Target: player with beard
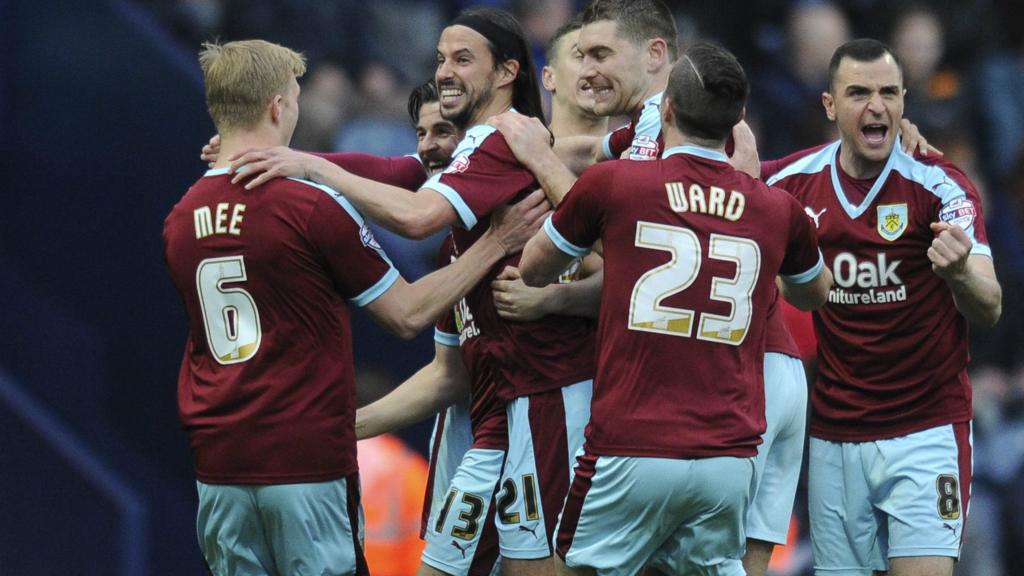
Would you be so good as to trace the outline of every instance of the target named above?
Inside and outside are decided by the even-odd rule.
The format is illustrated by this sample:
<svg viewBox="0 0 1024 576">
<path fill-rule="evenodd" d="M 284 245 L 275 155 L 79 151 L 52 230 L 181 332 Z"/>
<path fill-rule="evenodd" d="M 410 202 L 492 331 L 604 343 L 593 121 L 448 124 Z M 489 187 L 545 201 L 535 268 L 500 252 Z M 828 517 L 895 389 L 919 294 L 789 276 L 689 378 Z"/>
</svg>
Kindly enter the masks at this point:
<svg viewBox="0 0 1024 576">
<path fill-rule="evenodd" d="M 895 54 L 878 40 L 859 39 L 840 46 L 831 58 L 828 90 L 821 97 L 828 118 L 837 124 L 841 140 L 787 157 L 768 183 L 783 187 L 799 200 L 816 225 L 826 261 L 832 264 L 836 280 L 827 304 L 813 315 L 818 342 L 818 378 L 812 390 L 809 462 L 809 513 L 816 574 L 888 572 L 894 576 L 950 576 L 962 542 L 971 484 L 971 387 L 968 375 L 968 323 L 992 326 L 1001 314 L 1001 289 L 995 275 L 978 192 L 960 169 L 941 159 L 910 156 L 900 148 L 897 131 L 904 105 L 903 73 Z"/>
<path fill-rule="evenodd" d="M 540 98 L 528 48 L 519 25 L 509 14 L 491 8 L 465 11 L 443 31 L 438 46 L 437 82 L 441 93 L 442 114 L 457 125 L 469 127 L 450 167 L 442 174 L 434 176 L 415 194 L 353 175 L 325 160 L 282 147 L 248 151 L 234 159 L 235 165 L 249 165 L 237 178 L 251 188 L 277 176 L 306 176 L 342 189 L 348 198 L 384 226 L 408 237 L 423 237 L 453 223 L 455 250 L 460 254 L 477 240 L 482 225 L 494 210 L 538 187 L 532 174 L 516 161 L 503 138 L 494 128 L 483 124 L 484 119 L 512 108 L 525 115 L 541 117 Z M 487 468 L 500 471 L 502 485 L 496 508 L 504 570 L 514 573 L 548 572 L 551 565 L 550 537 L 569 483 L 571 458 L 582 442 L 582 429 L 589 417 L 589 399 L 594 357 L 592 325 L 584 319 L 553 315 L 534 322 L 513 323 L 501 320 L 494 306 L 489 282 L 481 282 L 464 301 L 461 330 L 463 357 L 474 383 L 488 383 L 492 390 L 474 390 L 474 404 L 487 421 L 507 413 L 508 454 L 504 463 L 493 459 L 464 469 L 475 474 Z M 471 485 L 451 495 L 451 503 L 431 526 L 439 539 L 437 547 L 429 543 L 423 560 L 438 570 L 449 571 L 467 537 L 471 538 L 486 515 L 491 492 L 480 493 Z M 489 439 L 475 438 L 474 447 Z M 504 264 L 515 265 L 519 259 L 511 258 Z M 501 268 L 491 269 L 492 279 Z"/>
<path fill-rule="evenodd" d="M 341 195 L 324 186 L 296 179 L 278 181 L 255 193 L 233 183 L 224 159 L 192 186 L 165 219 L 163 233 L 167 266 L 188 314 L 190 332 L 179 376 L 179 413 L 193 450 L 199 495 L 197 528 L 206 561 L 215 573 L 271 572 L 366 573 L 361 550 L 361 521 L 354 426 L 355 398 L 348 302 L 365 308 L 384 328 L 409 339 L 483 277 L 483 269 L 501 260 L 531 233 L 533 212 L 513 206 L 506 223 L 489 229 L 460 262 L 408 284 L 392 266 L 358 212 Z M 303 56 L 286 48 L 256 39 L 223 44 L 205 44 L 200 58 L 210 115 L 224 136 L 225 151 L 289 143 L 299 115 L 297 78 L 306 71 Z"/>
</svg>

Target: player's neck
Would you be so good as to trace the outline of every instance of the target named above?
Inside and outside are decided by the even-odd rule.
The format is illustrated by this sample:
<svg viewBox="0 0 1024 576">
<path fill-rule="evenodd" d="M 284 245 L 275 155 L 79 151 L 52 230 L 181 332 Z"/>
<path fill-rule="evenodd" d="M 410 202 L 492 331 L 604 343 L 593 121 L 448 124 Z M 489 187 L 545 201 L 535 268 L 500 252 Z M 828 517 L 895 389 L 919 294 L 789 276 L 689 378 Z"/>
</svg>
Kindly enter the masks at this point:
<svg viewBox="0 0 1024 576">
<path fill-rule="evenodd" d="M 639 96 L 638 100 L 631 103 L 631 114 L 638 114 L 649 99 L 664 92 L 667 88 L 668 82 L 668 74 L 666 70 L 664 73 L 660 72 L 654 75 L 646 89 Z"/>
<path fill-rule="evenodd" d="M 844 173 L 852 178 L 860 180 L 875 178 L 881 174 L 888 160 L 888 155 L 883 159 L 879 161 L 868 160 L 855 154 L 851 147 L 841 144 L 839 155 L 840 168 Z"/>
<path fill-rule="evenodd" d="M 502 113 L 512 108 L 512 103 L 511 94 L 506 94 L 503 90 L 495 93 L 494 98 L 486 105 L 477 110 L 471 119 L 468 127 L 484 124 L 488 118 Z"/>
<path fill-rule="evenodd" d="M 253 148 L 264 148 L 278 146 L 287 146 L 288 142 L 283 140 L 281 136 L 274 130 L 257 128 L 253 130 L 245 130 L 222 135 L 220 149 L 217 161 L 212 168 L 221 168 L 230 166 L 232 157 Z"/>
<path fill-rule="evenodd" d="M 549 127 L 555 138 L 570 136 L 604 136 L 607 132 L 608 118 L 587 114 L 581 110 L 564 105 L 557 104 L 553 102 L 551 120 Z"/>
</svg>

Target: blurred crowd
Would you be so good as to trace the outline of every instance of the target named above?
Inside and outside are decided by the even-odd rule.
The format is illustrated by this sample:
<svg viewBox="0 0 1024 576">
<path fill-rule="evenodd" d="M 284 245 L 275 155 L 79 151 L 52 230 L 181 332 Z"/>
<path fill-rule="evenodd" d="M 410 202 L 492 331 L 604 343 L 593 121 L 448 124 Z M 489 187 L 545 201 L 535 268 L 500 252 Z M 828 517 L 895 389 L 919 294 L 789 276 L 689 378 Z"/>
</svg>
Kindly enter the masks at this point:
<svg viewBox="0 0 1024 576">
<path fill-rule="evenodd" d="M 671 2 L 684 44 L 700 38 L 718 41 L 736 53 L 751 79 L 752 91 L 748 115 L 765 160 L 837 138 L 820 105 L 832 52 L 841 42 L 866 35 L 886 41 L 901 58 L 907 91 L 905 114 L 953 162 L 964 169 L 983 195 L 985 214 L 996 267 L 1005 294 L 1003 318 L 994 330 L 976 330 L 972 337 L 975 418 L 975 480 L 964 557 L 956 573 L 977 576 L 1024 574 L 1019 550 L 1024 543 L 1024 310 L 1014 295 L 1024 291 L 1024 21 L 1016 12 L 1021 0 L 925 1 L 877 0 L 692 0 Z M 411 88 L 432 76 L 436 41 L 444 24 L 465 6 L 490 5 L 513 11 L 525 28 L 540 69 L 548 37 L 586 3 L 572 0 L 375 0 L 137 0 L 159 16 L 187 48 L 196 50 L 204 39 L 264 38 L 305 52 L 311 67 L 302 82 L 301 115 L 292 146 L 310 151 L 345 150 L 395 156 L 415 152 L 416 138 L 406 114 L 406 100 Z M 432 267 L 435 245 L 408 243 L 386 234 L 381 240 L 408 277 L 418 277 Z M 785 572 L 798 573 L 807 567 L 806 555 L 794 554 Z"/>
</svg>

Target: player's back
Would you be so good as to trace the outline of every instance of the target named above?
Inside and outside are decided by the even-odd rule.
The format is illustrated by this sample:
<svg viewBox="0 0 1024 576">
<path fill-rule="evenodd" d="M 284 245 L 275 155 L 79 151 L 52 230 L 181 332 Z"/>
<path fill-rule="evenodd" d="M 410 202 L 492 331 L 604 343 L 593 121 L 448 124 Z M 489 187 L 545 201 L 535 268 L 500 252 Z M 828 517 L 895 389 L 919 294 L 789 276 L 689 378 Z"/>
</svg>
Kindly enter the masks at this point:
<svg viewBox="0 0 1024 576">
<path fill-rule="evenodd" d="M 765 321 L 775 294 L 773 283 L 777 272 L 796 274 L 809 270 L 819 259 L 809 224 L 800 207 L 787 195 L 730 168 L 721 154 L 691 147 L 670 149 L 668 158 L 653 162 L 613 161 L 590 168 L 576 185 L 595 197 L 581 210 L 599 206 L 600 237 L 604 243 L 605 274 L 599 334 L 599 364 L 588 440 L 597 453 L 664 457 L 753 456 L 764 428 L 762 365 Z M 800 247 L 800 240 L 809 238 L 811 247 Z"/>
<path fill-rule="evenodd" d="M 191 328 L 179 379 L 179 413 L 191 440 L 199 480 L 214 483 L 269 483 L 321 481 L 355 473 L 353 375 L 350 326 L 345 298 L 368 300 L 397 273 L 383 257 L 360 258 L 360 249 L 373 242 L 358 214 L 329 189 L 294 180 L 276 179 L 250 192 L 230 183 L 231 176 L 224 170 L 211 170 L 190 189 L 164 222 L 165 255 L 171 275 L 183 299 Z"/>
</svg>

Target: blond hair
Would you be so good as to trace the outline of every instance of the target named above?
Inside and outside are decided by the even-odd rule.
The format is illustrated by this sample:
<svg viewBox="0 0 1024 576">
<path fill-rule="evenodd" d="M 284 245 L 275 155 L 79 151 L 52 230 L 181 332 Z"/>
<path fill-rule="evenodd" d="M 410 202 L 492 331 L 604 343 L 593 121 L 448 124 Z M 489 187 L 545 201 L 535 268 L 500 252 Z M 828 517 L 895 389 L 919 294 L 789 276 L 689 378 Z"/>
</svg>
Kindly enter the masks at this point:
<svg viewBox="0 0 1024 576">
<path fill-rule="evenodd" d="M 282 46 L 261 40 L 231 41 L 222 45 L 215 43 L 204 43 L 199 55 L 199 61 L 204 77 L 207 106 L 211 117 L 218 131 L 222 134 L 233 130 L 254 127 L 260 120 L 266 106 L 274 96 L 285 92 L 292 78 L 302 77 L 306 69 L 305 59 L 302 54 Z"/>
</svg>

